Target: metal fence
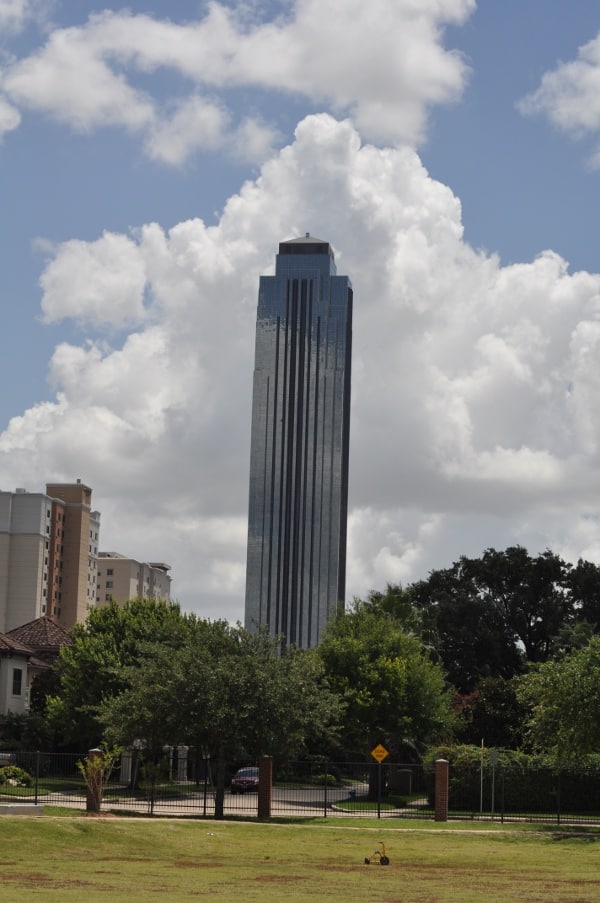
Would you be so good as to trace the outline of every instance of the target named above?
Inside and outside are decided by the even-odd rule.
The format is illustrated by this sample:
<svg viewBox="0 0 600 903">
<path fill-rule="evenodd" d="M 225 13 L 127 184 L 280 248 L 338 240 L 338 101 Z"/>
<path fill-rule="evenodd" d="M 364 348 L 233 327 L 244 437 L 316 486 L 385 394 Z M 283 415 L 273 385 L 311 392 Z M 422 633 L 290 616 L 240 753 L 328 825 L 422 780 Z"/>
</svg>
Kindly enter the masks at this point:
<svg viewBox="0 0 600 903">
<path fill-rule="evenodd" d="M 539 766 L 533 767 L 520 765 L 506 766 L 495 766 L 488 764 L 482 767 L 469 766 L 451 767 L 449 785 L 449 816 L 475 819 L 514 820 L 552 822 L 558 824 L 600 823 L 600 769 L 594 767 L 572 766 L 561 769 Z"/>
<path fill-rule="evenodd" d="M 271 807 L 273 814 L 302 814 L 327 817 L 332 815 L 420 818 L 433 817 L 433 774 L 428 772 L 420 765 L 409 764 L 347 763 L 307 763 L 275 764 Z"/>
<path fill-rule="evenodd" d="M 326 817 L 433 818 L 435 797 L 434 772 L 420 765 L 387 763 L 322 763 L 274 763 L 270 813 L 275 817 Z M 450 768 L 449 817 L 501 821 L 512 820 L 600 824 L 600 773 L 597 769 L 505 768 L 486 766 L 480 768 L 455 766 Z M 123 755 L 104 786 L 102 809 L 106 811 L 159 815 L 186 815 L 209 818 L 215 811 L 214 763 L 194 749 L 168 749 L 159 762 L 148 763 L 130 754 Z M 17 752 L 0 760 L 0 772 L 7 763 L 19 767 L 29 775 L 28 787 L 12 778 L 0 783 L 0 804 L 31 803 L 80 809 L 86 806 L 86 783 L 77 765 L 86 755 Z M 224 805 L 224 816 L 257 817 L 257 792 L 231 793 L 227 787 Z"/>
</svg>

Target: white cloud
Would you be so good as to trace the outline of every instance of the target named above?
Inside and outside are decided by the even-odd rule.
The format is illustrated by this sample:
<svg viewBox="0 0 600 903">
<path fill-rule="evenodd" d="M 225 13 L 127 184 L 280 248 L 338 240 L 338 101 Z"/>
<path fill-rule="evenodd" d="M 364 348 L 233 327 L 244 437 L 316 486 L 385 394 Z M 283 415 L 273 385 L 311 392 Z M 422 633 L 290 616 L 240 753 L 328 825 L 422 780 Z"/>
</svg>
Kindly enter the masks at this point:
<svg viewBox="0 0 600 903">
<path fill-rule="evenodd" d="M 69 28 L 53 32 L 42 50 L 7 68 L 3 78 L 4 89 L 14 102 L 35 110 L 43 112 L 81 132 L 105 125 L 122 126 L 135 131 L 153 122 L 154 115 L 153 104 L 145 94 L 133 88 L 122 74 L 112 70 L 94 48 L 84 28 Z"/>
<path fill-rule="evenodd" d="M 229 116 L 223 108 L 199 96 L 195 95 L 178 104 L 174 114 L 155 124 L 149 134 L 146 143 L 146 148 L 148 155 L 167 164 L 178 165 L 185 161 L 194 151 L 201 149 L 215 149 L 222 146 L 225 132 L 229 122 Z"/>
<path fill-rule="evenodd" d="M 468 71 L 460 55 L 442 47 L 444 25 L 462 23 L 475 8 L 474 0 L 375 0 L 366 5 L 358 0 L 297 0 L 290 8 L 288 16 L 265 22 L 252 22 L 241 13 L 248 10 L 243 3 L 230 8 L 213 2 L 202 20 L 181 25 L 142 14 L 106 11 L 91 16 L 85 25 L 54 30 L 43 47 L 8 68 L 2 85 L 13 103 L 42 112 L 82 133 L 108 124 L 143 133 L 148 154 L 176 166 L 197 150 L 228 146 L 239 156 L 244 140 L 250 160 L 268 151 L 277 132 L 276 124 L 261 123 L 259 114 L 244 117 L 224 132 L 226 91 L 252 86 L 278 92 L 289 92 L 352 116 L 367 139 L 392 143 L 415 142 L 423 139 L 429 106 L 458 99 Z M 179 73 L 191 87 L 188 93 L 163 103 L 135 84 L 161 68 Z M 218 101 L 203 99 L 199 89 L 223 92 Z"/>
<path fill-rule="evenodd" d="M 232 135 L 231 148 L 232 157 L 245 163 L 260 163 L 270 157 L 276 144 L 280 142 L 281 136 L 277 130 L 255 117 L 245 117 Z"/>
<path fill-rule="evenodd" d="M 69 317 L 96 325 L 109 324 L 116 327 L 143 321 L 146 315 L 144 308 L 144 291 L 146 279 L 144 263 L 136 243 L 127 236 L 105 233 L 102 237 L 94 242 L 68 241 L 58 247 L 54 256 L 45 269 L 40 281 L 43 290 L 42 309 L 45 321 L 51 323 Z"/>
<path fill-rule="evenodd" d="M 0 142 L 5 134 L 15 129 L 19 126 L 21 119 L 19 112 L 14 106 L 9 103 L 0 95 Z"/>
<path fill-rule="evenodd" d="M 0 38 L 8 33 L 16 33 L 22 30 L 28 21 L 37 16 L 39 9 L 39 4 L 38 0 L 0 0 Z"/>
<path fill-rule="evenodd" d="M 554 70 L 546 72 L 542 77 L 539 87 L 520 101 L 518 107 L 524 115 L 542 114 L 547 116 L 554 125 L 576 138 L 585 134 L 596 133 L 600 130 L 600 34 L 598 36 L 578 49 L 577 59 L 564 63 L 559 63 Z M 600 165 L 600 150 L 590 159 L 593 165 Z"/>
<path fill-rule="evenodd" d="M 350 275 L 355 289 L 354 352 L 348 593 L 361 594 L 388 581 L 416 579 L 460 556 L 519 541 L 535 551 L 600 549 L 600 524 L 593 516 L 600 486 L 600 415 L 597 408 L 600 335 L 600 275 L 570 272 L 564 260 L 548 251 L 529 263 L 502 267 L 497 258 L 476 252 L 463 242 L 460 203 L 448 188 L 429 177 L 414 151 L 364 146 L 352 124 L 319 114 L 299 123 L 294 140 L 231 198 L 215 227 L 193 219 L 167 231 L 152 223 L 129 235 L 105 235 L 94 242 L 69 242 L 58 246 L 43 275 L 45 317 L 52 321 L 63 317 L 114 328 L 131 319 L 135 327 L 119 346 L 96 340 L 57 347 L 49 370 L 58 401 L 34 408 L 13 419 L 0 438 L 0 465 L 5 484 L 36 486 L 41 479 L 84 479 L 94 487 L 94 502 L 103 512 L 102 545 L 140 558 L 170 561 L 174 568 L 174 591 L 187 606 L 215 616 L 242 617 L 252 367 L 258 276 L 272 270 L 278 241 L 308 231 L 334 242 L 338 271 Z"/>
</svg>

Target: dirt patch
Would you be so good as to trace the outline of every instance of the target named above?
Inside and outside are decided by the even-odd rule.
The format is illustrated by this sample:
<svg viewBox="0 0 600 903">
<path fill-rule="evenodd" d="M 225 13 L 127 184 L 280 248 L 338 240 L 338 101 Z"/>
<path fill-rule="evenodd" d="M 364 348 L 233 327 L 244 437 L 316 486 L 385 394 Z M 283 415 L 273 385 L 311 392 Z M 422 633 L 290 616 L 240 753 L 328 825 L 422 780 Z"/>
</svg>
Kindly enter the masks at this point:
<svg viewBox="0 0 600 903">
<path fill-rule="evenodd" d="M 66 889 L 82 887 L 92 887 L 98 890 L 98 885 L 93 882 L 77 879 L 52 878 L 42 874 L 36 873 L 16 873 L 8 876 L 4 875 L 2 881 L 4 887 L 11 885 L 20 887 L 25 886 L 45 887 L 52 890 L 59 889 Z"/>
<path fill-rule="evenodd" d="M 300 882 L 308 880 L 306 876 L 292 876 L 270 875 L 256 877 L 254 880 L 263 883 L 279 883 Z"/>
<path fill-rule="evenodd" d="M 179 868 L 197 869 L 212 868 L 217 868 L 223 865 L 221 862 L 215 861 L 193 861 L 186 860 L 182 861 L 176 861 L 172 863 L 174 867 Z"/>
</svg>

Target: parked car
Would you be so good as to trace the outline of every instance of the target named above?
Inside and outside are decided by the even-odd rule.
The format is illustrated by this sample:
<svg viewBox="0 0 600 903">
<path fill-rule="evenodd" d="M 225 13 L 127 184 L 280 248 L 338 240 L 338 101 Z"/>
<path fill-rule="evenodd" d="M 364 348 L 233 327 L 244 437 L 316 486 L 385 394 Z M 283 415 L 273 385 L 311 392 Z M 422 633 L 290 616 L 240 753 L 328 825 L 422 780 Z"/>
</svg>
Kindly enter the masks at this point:
<svg viewBox="0 0 600 903">
<path fill-rule="evenodd" d="M 258 767 L 244 767 L 237 771 L 231 782 L 231 794 L 239 793 L 241 794 L 247 791 L 258 791 L 259 783 L 259 771 Z"/>
<path fill-rule="evenodd" d="M 14 753 L 7 752 L 1 751 L 0 754 L 0 767 L 8 765 L 14 764 L 16 758 Z"/>
</svg>

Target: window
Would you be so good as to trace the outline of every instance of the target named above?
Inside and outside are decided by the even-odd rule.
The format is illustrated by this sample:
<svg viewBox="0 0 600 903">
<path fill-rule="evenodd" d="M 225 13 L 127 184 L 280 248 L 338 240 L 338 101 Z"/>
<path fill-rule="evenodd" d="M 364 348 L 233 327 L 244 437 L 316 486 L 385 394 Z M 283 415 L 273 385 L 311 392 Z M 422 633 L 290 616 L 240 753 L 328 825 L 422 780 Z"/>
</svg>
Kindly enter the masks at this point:
<svg viewBox="0 0 600 903">
<path fill-rule="evenodd" d="M 22 669 L 18 668 L 13 668 L 13 674 L 12 695 L 16 696 L 20 696 L 22 693 L 22 683 L 23 673 Z"/>
<path fill-rule="evenodd" d="M 106 595 L 105 593 L 105 601 L 111 601 L 112 597 L 111 594 L 107 593 Z"/>
<path fill-rule="evenodd" d="M 113 581 L 106 581 L 106 588 L 112 588 L 113 586 Z"/>
<path fill-rule="evenodd" d="M 112 576 L 114 572 L 114 569 L 107 569 L 107 576 Z"/>
</svg>

